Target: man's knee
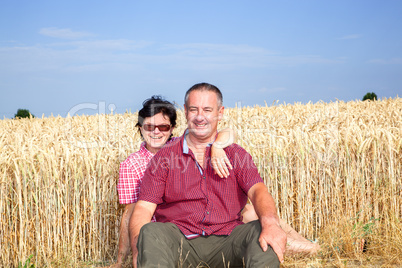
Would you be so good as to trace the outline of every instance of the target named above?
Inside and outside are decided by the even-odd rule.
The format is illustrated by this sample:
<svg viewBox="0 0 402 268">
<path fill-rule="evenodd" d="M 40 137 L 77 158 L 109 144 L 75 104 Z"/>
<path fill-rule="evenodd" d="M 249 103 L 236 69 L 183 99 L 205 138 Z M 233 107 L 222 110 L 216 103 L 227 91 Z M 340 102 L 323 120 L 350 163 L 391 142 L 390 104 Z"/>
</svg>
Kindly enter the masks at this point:
<svg viewBox="0 0 402 268">
<path fill-rule="evenodd" d="M 248 236 L 249 246 L 247 250 L 248 253 L 246 259 L 246 267 L 279 267 L 279 262 L 278 258 L 276 254 L 273 250 L 271 246 L 268 246 L 268 250 L 264 253 L 258 241 L 262 230 L 261 223 L 257 220 L 248 223 Z"/>
<path fill-rule="evenodd" d="M 248 223 L 247 224 L 247 225 L 249 229 L 248 231 L 249 235 L 254 236 L 252 237 L 257 237 L 257 239 L 258 239 L 260 235 L 262 230 L 261 225 L 259 221 L 260 220 L 255 220 Z"/>
<path fill-rule="evenodd" d="M 141 243 L 144 239 L 152 241 L 155 241 L 155 239 L 159 239 L 163 237 L 166 233 L 166 227 L 164 223 L 155 222 L 151 222 L 146 224 L 140 229 L 140 232 L 138 238 L 138 243 Z"/>
<path fill-rule="evenodd" d="M 170 223 L 151 222 L 144 225 L 140 230 L 138 238 L 138 246 L 144 246 L 144 242 L 146 245 L 151 244 L 159 243 L 167 245 L 176 244 L 176 241 L 180 241 L 179 237 L 181 233 L 177 227 L 174 224 Z"/>
<path fill-rule="evenodd" d="M 175 267 L 177 264 L 180 242 L 178 238 L 180 234 L 177 227 L 171 223 L 163 223 L 153 222 L 145 225 L 141 228 L 137 244 L 138 252 L 138 261 L 139 267 Z"/>
<path fill-rule="evenodd" d="M 151 223 L 148 223 L 142 226 L 142 228 L 140 230 L 140 235 L 143 234 L 149 235 L 153 235 L 154 232 L 158 230 L 159 229 L 155 227 L 160 223 L 153 222 L 149 222 Z"/>
</svg>

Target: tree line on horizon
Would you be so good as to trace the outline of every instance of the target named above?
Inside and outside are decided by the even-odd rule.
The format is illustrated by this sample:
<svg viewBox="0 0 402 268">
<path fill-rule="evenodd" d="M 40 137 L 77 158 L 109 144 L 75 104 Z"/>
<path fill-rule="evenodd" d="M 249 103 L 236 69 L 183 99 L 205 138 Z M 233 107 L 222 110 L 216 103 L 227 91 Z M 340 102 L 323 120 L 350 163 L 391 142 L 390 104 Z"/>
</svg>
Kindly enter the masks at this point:
<svg viewBox="0 0 402 268">
<path fill-rule="evenodd" d="M 18 109 L 16 114 L 14 115 L 14 119 L 27 118 L 35 118 L 35 116 L 27 109 Z M 362 100 L 362 101 L 369 100 L 374 101 L 378 99 L 376 94 L 373 92 L 369 92 L 365 94 Z"/>
</svg>

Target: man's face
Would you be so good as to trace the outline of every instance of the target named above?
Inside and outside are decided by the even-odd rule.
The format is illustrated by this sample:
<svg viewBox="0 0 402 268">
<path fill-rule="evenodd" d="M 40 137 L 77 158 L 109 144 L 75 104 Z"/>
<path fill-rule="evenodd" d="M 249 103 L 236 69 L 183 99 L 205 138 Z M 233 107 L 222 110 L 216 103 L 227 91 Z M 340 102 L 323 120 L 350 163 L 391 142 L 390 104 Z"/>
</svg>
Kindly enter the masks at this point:
<svg viewBox="0 0 402 268">
<path fill-rule="evenodd" d="M 212 138 L 216 134 L 218 122 L 222 119 L 224 108 L 223 106 L 219 107 L 218 104 L 218 99 L 216 93 L 211 91 L 201 90 L 195 90 L 190 93 L 188 97 L 187 105 L 184 106 L 185 110 L 186 117 L 190 134 L 201 141 L 205 141 L 210 142 Z"/>
</svg>

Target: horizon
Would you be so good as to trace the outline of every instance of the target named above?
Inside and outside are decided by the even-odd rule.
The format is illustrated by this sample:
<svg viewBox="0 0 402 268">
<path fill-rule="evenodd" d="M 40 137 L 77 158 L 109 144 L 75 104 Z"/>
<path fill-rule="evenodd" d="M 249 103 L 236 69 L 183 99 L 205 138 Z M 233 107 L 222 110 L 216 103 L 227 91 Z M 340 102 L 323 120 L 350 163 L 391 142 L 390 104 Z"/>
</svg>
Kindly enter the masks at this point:
<svg viewBox="0 0 402 268">
<path fill-rule="evenodd" d="M 63 118 L 67 118 L 77 116 L 85 116 L 108 115 L 116 115 L 133 114 L 138 113 L 139 109 L 132 111 L 131 109 L 123 112 L 115 112 L 115 105 L 113 104 L 106 105 L 106 102 L 100 101 L 98 104 L 94 103 L 85 103 L 79 104 L 71 108 L 64 116 L 59 114 L 55 115 L 51 114 L 47 116 L 43 114 L 39 116 L 32 113 L 27 109 L 35 118 L 43 119 L 52 117 L 55 118 L 59 117 Z M 235 106 L 229 106 L 224 105 L 225 109 L 250 108 L 262 108 L 266 107 L 269 108 L 275 106 L 302 105 L 306 105 L 310 104 L 315 105 L 320 103 L 327 104 L 331 104 L 341 102 L 347 103 L 350 102 L 364 102 L 360 99 L 353 100 L 346 101 L 338 100 L 327 102 L 321 100 L 314 102 L 310 101 L 305 103 L 300 102 L 288 103 L 284 102 L 280 104 L 276 99 L 270 104 L 266 103 L 263 105 L 258 104 L 254 105 L 249 105 L 241 106 L 241 102 L 236 103 Z M 396 97 L 383 98 L 379 98 L 375 101 L 382 101 L 392 99 L 397 99 L 401 98 L 397 95 Z M 184 111 L 184 108 L 174 103 L 176 110 Z M 88 113 L 76 113 L 76 111 L 81 111 L 84 110 L 91 110 L 94 112 Z M 11 118 L 1 118 L 0 120 L 11 119 L 15 119 L 14 116 Z M 70 114 L 71 110 L 74 113 Z M 24 107 L 19 109 L 25 109 Z M 19 110 L 18 108 L 16 112 Z"/>
</svg>

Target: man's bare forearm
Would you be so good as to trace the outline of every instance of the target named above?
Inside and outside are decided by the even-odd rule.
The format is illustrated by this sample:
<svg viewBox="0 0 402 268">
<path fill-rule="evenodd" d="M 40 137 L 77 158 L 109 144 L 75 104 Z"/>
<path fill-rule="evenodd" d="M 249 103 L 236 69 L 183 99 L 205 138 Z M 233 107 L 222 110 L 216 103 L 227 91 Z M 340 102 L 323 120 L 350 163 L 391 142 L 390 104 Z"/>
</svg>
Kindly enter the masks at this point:
<svg viewBox="0 0 402 268">
<path fill-rule="evenodd" d="M 255 185 L 252 193 L 250 199 L 253 204 L 255 210 L 262 224 L 265 222 L 270 223 L 274 222 L 279 224 L 279 220 L 276 209 L 275 202 L 271 195 L 268 191 L 266 186 L 262 183 L 258 183 L 260 184 Z"/>
<path fill-rule="evenodd" d="M 131 248 L 133 253 L 133 260 L 136 259 L 138 253 L 137 246 L 138 236 L 143 225 L 150 222 L 156 208 L 156 204 L 151 203 L 139 200 L 136 204 L 132 215 L 129 223 L 130 237 Z M 135 266 L 137 265 L 133 263 Z"/>
<path fill-rule="evenodd" d="M 269 193 L 264 183 L 258 183 L 251 188 L 249 192 L 249 197 L 253 203 L 256 212 L 259 218 L 261 225 L 262 230 L 259 238 L 259 242 L 261 247 L 264 252 L 268 249 L 269 244 L 277 255 L 280 262 L 283 262 L 284 258 L 283 257 L 286 247 L 286 234 L 281 228 L 279 222 L 279 218 L 277 214 L 275 203 L 272 197 Z"/>
</svg>

